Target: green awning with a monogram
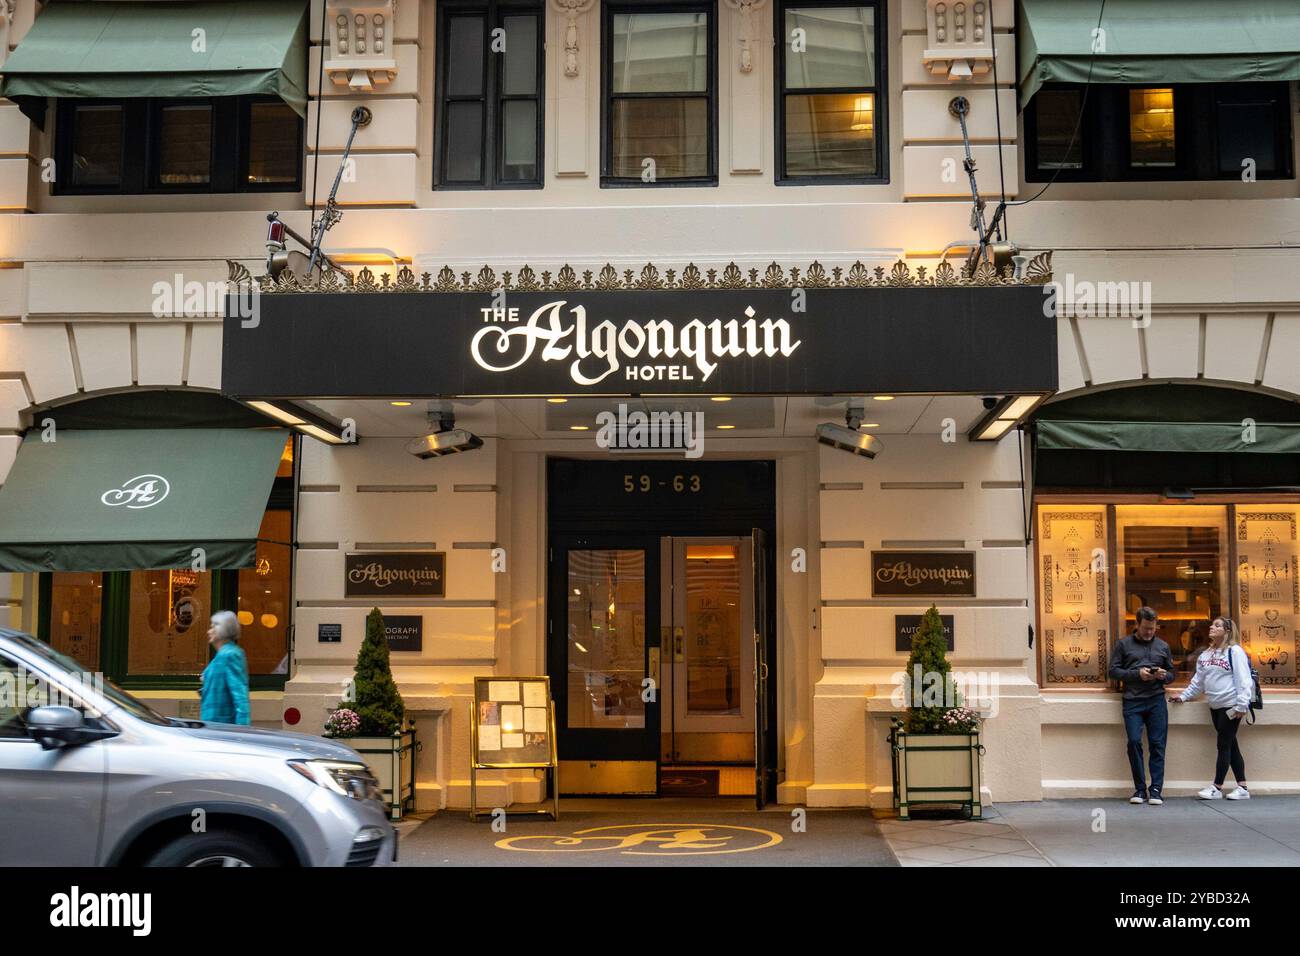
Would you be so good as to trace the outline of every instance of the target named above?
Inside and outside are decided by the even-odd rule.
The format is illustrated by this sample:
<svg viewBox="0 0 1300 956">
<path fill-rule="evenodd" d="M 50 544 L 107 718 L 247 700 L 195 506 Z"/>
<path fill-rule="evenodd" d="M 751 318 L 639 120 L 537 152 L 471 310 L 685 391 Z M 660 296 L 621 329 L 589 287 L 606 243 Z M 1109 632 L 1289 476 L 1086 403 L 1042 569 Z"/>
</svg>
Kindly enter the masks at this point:
<svg viewBox="0 0 1300 956">
<path fill-rule="evenodd" d="M 43 428 L 39 421 L 27 434 L 0 492 L 0 571 L 111 571 L 162 568 L 229 569 L 253 566 L 259 529 L 289 432 L 280 428 L 74 429 Z"/>
</svg>

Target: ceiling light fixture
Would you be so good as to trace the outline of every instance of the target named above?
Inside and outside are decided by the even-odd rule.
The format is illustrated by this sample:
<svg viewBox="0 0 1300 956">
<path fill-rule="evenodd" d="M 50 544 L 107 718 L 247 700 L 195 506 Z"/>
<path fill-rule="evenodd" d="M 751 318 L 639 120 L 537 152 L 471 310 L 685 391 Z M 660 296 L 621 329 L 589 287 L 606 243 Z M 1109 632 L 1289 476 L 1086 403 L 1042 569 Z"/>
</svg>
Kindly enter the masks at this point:
<svg viewBox="0 0 1300 956">
<path fill-rule="evenodd" d="M 859 431 L 864 413 L 864 403 L 855 400 L 849 404 L 846 413 L 846 424 L 842 426 L 834 423 L 821 423 L 816 428 L 816 438 L 819 443 L 853 454 L 872 459 L 881 451 L 883 446 L 879 440 L 872 436 Z"/>
<path fill-rule="evenodd" d="M 414 439 L 405 446 L 409 454 L 424 460 L 477 449 L 484 444 L 481 438 L 464 429 L 456 428 L 453 407 L 449 401 L 431 401 L 428 406 L 427 415 L 431 431 Z"/>
<path fill-rule="evenodd" d="M 339 445 L 349 443 L 343 438 L 342 426 L 325 416 L 313 412 L 293 402 L 256 400 L 244 402 L 248 406 L 277 421 L 328 444 Z"/>
</svg>

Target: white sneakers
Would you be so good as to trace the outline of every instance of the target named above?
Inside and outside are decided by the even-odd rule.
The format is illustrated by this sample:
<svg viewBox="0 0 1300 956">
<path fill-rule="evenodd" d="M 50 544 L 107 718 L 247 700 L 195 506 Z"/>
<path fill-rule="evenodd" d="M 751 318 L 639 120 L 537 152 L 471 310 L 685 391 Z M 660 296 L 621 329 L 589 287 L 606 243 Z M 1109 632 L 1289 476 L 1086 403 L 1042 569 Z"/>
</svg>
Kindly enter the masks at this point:
<svg viewBox="0 0 1300 956">
<path fill-rule="evenodd" d="M 1199 791 L 1197 795 L 1200 799 L 1207 800 L 1213 800 L 1226 798 L 1232 800 L 1241 800 L 1250 799 L 1250 794 L 1248 790 L 1240 786 L 1236 787 L 1233 791 L 1225 795 L 1220 788 L 1211 785 Z"/>
</svg>

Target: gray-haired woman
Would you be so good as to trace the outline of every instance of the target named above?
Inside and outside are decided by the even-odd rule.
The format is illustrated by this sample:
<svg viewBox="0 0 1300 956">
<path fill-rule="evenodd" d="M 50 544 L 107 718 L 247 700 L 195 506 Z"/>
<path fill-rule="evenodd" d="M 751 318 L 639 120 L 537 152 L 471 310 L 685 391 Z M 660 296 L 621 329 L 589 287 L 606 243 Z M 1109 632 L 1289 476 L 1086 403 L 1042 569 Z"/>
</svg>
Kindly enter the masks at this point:
<svg viewBox="0 0 1300 956">
<path fill-rule="evenodd" d="M 215 655 L 202 673 L 200 718 L 208 722 L 243 725 L 250 725 L 248 674 L 245 654 L 239 646 L 240 626 L 236 615 L 230 611 L 218 611 L 212 615 L 208 635 L 209 643 L 215 648 Z"/>
</svg>

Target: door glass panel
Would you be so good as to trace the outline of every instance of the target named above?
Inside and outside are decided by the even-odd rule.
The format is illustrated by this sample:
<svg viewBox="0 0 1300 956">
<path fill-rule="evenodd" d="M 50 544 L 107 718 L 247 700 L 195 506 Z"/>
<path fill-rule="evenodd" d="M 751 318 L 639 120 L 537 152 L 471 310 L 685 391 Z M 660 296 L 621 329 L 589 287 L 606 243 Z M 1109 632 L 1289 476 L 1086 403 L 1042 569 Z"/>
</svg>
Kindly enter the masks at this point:
<svg viewBox="0 0 1300 956">
<path fill-rule="evenodd" d="M 210 613 L 211 573 L 186 570 L 131 571 L 130 600 L 130 632 L 128 648 L 128 673 L 135 675 L 199 674 L 209 661 L 207 635 Z"/>
<path fill-rule="evenodd" d="M 102 591 L 102 577 L 101 573 L 55 572 L 52 577 L 49 636 L 51 646 L 56 650 L 73 658 L 87 671 L 94 672 L 100 670 L 100 650 Z"/>
<path fill-rule="evenodd" d="M 687 714 L 740 714 L 741 674 L 741 590 L 739 550 L 735 544 L 699 544 L 686 547 L 686 609 L 684 647 L 687 669 Z"/>
<path fill-rule="evenodd" d="M 645 704 L 641 697 L 645 668 L 646 554 L 641 550 L 601 550 L 573 549 L 568 554 L 567 721 L 568 728 L 605 729 L 640 729 L 646 726 Z"/>
<path fill-rule="evenodd" d="M 246 654 L 248 671 L 252 675 L 288 673 L 288 629 L 289 623 L 291 551 L 288 543 L 291 535 L 291 511 L 278 509 L 265 512 L 259 532 L 254 566 L 238 571 L 238 604 L 237 617 L 241 627 L 240 645 Z"/>
</svg>

